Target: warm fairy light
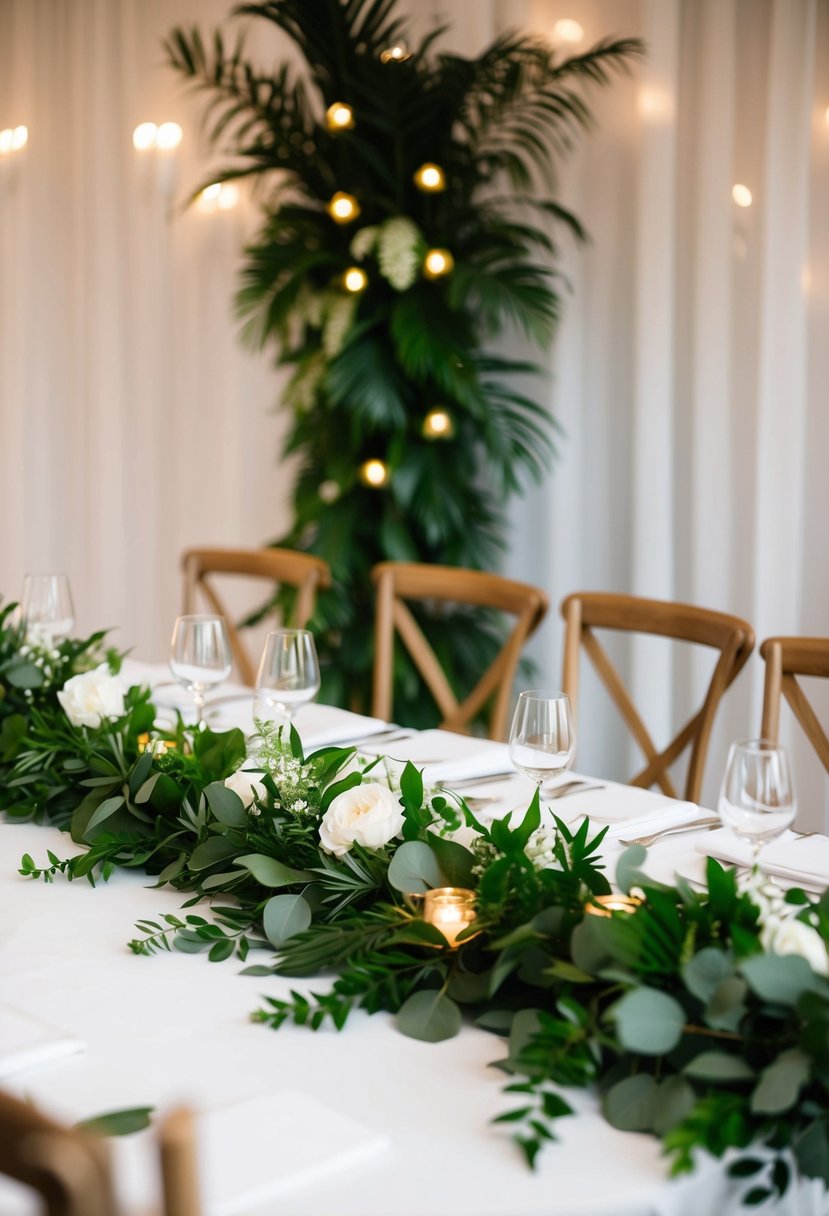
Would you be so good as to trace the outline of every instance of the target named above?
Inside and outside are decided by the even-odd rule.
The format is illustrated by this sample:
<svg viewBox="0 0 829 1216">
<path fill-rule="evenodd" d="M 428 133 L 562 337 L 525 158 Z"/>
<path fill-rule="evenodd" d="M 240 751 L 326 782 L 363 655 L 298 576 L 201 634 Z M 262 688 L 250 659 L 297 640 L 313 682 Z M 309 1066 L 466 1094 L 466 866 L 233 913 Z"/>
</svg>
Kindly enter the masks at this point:
<svg viewBox="0 0 829 1216">
<path fill-rule="evenodd" d="M 7 154 L 12 150 L 14 133 L 11 128 L 0 130 L 0 154 Z"/>
<path fill-rule="evenodd" d="M 140 124 L 134 129 L 133 136 L 133 145 L 138 150 L 143 151 L 155 146 L 158 130 L 157 125 L 153 122 L 145 122 Z"/>
<path fill-rule="evenodd" d="M 382 52 L 380 56 L 381 62 L 385 63 L 396 62 L 402 62 L 410 58 L 411 54 L 404 43 L 397 43 L 390 48 Z"/>
<path fill-rule="evenodd" d="M 387 465 L 382 461 L 378 459 L 370 459 L 363 464 L 360 468 L 359 473 L 360 478 L 363 483 L 373 488 L 379 488 L 387 484 L 389 477 L 389 470 Z"/>
<path fill-rule="evenodd" d="M 454 435 L 454 424 L 450 413 L 442 408 L 434 408 L 428 412 L 423 421 L 422 432 L 425 438 L 429 439 L 450 438 Z"/>
<path fill-rule="evenodd" d="M 20 125 L 13 129 L 12 136 L 11 147 L 14 151 L 19 150 L 25 146 L 28 140 L 28 128 L 24 125 Z"/>
<path fill-rule="evenodd" d="M 737 183 L 732 187 L 732 197 L 735 203 L 742 208 L 746 208 L 752 205 L 753 199 L 751 190 L 743 184 Z"/>
<path fill-rule="evenodd" d="M 445 937 L 449 946 L 453 948 L 457 945 L 460 934 L 476 920 L 475 891 L 458 887 L 444 887 L 430 890 L 425 893 L 422 916 L 424 921 L 435 926 Z"/>
<path fill-rule="evenodd" d="M 451 272 L 454 266 L 454 260 L 449 250 L 436 248 L 428 251 L 424 259 L 423 270 L 424 274 L 427 278 L 436 279 Z"/>
<path fill-rule="evenodd" d="M 610 917 L 614 912 L 633 913 L 642 901 L 634 895 L 612 894 L 594 896 L 585 906 L 585 913 L 601 917 Z"/>
<path fill-rule="evenodd" d="M 198 209 L 210 215 L 218 210 L 229 210 L 236 206 L 239 201 L 240 193 L 238 186 L 234 183 L 225 183 L 217 182 L 209 185 L 200 192 L 197 202 Z"/>
<path fill-rule="evenodd" d="M 237 205 L 240 196 L 238 186 L 234 183 L 222 183 L 219 192 L 217 200 L 218 206 L 220 210 L 227 210 L 231 209 Z"/>
<path fill-rule="evenodd" d="M 161 124 L 158 128 L 155 140 L 156 148 L 167 151 L 176 148 L 181 143 L 183 135 L 182 129 L 179 124 L 172 122 L 166 122 Z"/>
<path fill-rule="evenodd" d="M 637 103 L 639 111 L 643 119 L 655 124 L 671 122 L 674 115 L 674 99 L 671 92 L 661 87 L 653 85 L 647 85 L 640 88 L 637 95 Z"/>
<path fill-rule="evenodd" d="M 439 192 L 445 189 L 446 183 L 444 171 L 439 165 L 427 162 L 420 166 L 414 175 L 415 184 L 422 190 L 426 192 Z"/>
<path fill-rule="evenodd" d="M 555 22 L 552 33 L 556 41 L 571 44 L 579 43 L 584 38 L 584 30 L 580 23 L 573 19 L 563 18 Z"/>
<path fill-rule="evenodd" d="M 337 223 L 347 223 L 357 218 L 360 213 L 359 205 L 353 195 L 340 191 L 333 195 L 327 206 L 328 213 Z"/>
<path fill-rule="evenodd" d="M 354 117 L 352 107 L 342 102 L 335 102 L 326 110 L 326 117 L 328 129 L 333 131 L 350 129 L 354 127 Z"/>
<path fill-rule="evenodd" d="M 364 290 L 368 283 L 368 276 L 364 270 L 358 267 L 351 267 L 345 273 L 343 277 L 343 284 L 346 290 L 352 293 L 358 293 Z"/>
</svg>

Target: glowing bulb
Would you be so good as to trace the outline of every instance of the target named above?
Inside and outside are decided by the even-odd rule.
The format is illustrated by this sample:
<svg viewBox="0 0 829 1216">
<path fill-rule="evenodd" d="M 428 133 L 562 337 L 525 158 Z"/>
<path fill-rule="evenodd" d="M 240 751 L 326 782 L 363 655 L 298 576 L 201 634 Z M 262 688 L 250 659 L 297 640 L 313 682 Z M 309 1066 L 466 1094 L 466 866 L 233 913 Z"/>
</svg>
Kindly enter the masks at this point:
<svg viewBox="0 0 829 1216">
<path fill-rule="evenodd" d="M 153 122 L 145 122 L 138 125 L 133 132 L 133 141 L 134 147 L 138 150 L 147 150 L 155 145 L 158 131 L 157 125 Z"/>
<path fill-rule="evenodd" d="M 340 191 L 335 193 L 327 205 L 328 214 L 338 223 L 347 223 L 357 218 L 360 212 L 360 206 L 352 195 Z"/>
<path fill-rule="evenodd" d="M 335 102 L 326 110 L 326 116 L 328 129 L 333 131 L 350 129 L 354 127 L 354 117 L 352 108 L 348 104 L 340 102 Z"/>
<path fill-rule="evenodd" d="M 746 208 L 752 205 L 753 198 L 751 190 L 743 184 L 738 183 L 733 186 L 732 193 L 732 197 L 735 203 L 741 207 Z"/>
<path fill-rule="evenodd" d="M 674 103 L 672 94 L 668 91 L 657 86 L 644 86 L 639 91 L 637 99 L 639 111 L 643 118 L 653 123 L 666 123 L 672 120 L 674 112 Z"/>
<path fill-rule="evenodd" d="M 353 293 L 357 293 L 363 291 L 368 284 L 368 276 L 365 271 L 358 267 L 351 267 L 345 273 L 343 277 L 343 284 L 346 290 Z"/>
<path fill-rule="evenodd" d="M 584 32 L 583 28 L 579 22 L 573 19 L 564 18 L 557 21 L 553 27 L 553 35 L 556 40 L 565 43 L 574 44 L 580 42 L 584 36 Z"/>
<path fill-rule="evenodd" d="M 360 479 L 366 485 L 375 488 L 379 488 L 387 484 L 389 477 L 389 470 L 387 465 L 382 461 L 378 459 L 370 459 L 360 466 L 359 473 Z"/>
<path fill-rule="evenodd" d="M 12 150 L 18 150 L 25 146 L 28 140 L 28 128 L 24 125 L 20 125 L 13 130 L 12 137 Z"/>
<path fill-rule="evenodd" d="M 223 183 L 220 187 L 217 200 L 218 207 L 222 210 L 229 210 L 236 206 L 239 200 L 239 187 L 234 183 Z"/>
<path fill-rule="evenodd" d="M 13 145 L 14 131 L 10 128 L 0 130 L 0 154 L 6 154 L 12 150 Z"/>
<path fill-rule="evenodd" d="M 436 248 L 428 251 L 424 259 L 423 272 L 427 278 L 436 279 L 451 272 L 454 266 L 454 260 L 449 250 Z"/>
<path fill-rule="evenodd" d="M 444 408 L 434 408 L 428 412 L 423 421 L 422 432 L 426 439 L 452 438 L 454 432 L 454 425 L 452 417 Z"/>
<path fill-rule="evenodd" d="M 410 58 L 411 54 L 405 44 L 398 43 L 381 53 L 380 57 L 382 63 L 398 62 L 402 62 Z"/>
<path fill-rule="evenodd" d="M 183 134 L 182 129 L 176 122 L 165 122 L 159 126 L 156 136 L 156 145 L 159 149 L 166 150 L 171 150 L 177 147 L 181 142 Z"/>
<path fill-rule="evenodd" d="M 414 174 L 415 184 L 422 190 L 428 192 L 438 192 L 445 189 L 446 184 L 444 172 L 440 166 L 432 163 L 424 163 Z"/>
</svg>

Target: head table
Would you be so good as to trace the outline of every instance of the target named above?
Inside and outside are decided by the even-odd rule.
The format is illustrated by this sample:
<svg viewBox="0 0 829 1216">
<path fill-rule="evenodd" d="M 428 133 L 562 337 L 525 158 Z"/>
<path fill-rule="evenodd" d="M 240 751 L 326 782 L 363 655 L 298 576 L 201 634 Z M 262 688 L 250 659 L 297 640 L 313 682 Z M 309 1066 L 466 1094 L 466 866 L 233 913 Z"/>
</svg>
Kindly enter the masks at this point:
<svg viewBox="0 0 829 1216">
<path fill-rule="evenodd" d="M 170 888 L 152 889 L 145 874 L 121 871 L 94 889 L 85 881 L 38 883 L 17 875 L 23 852 L 45 861 L 47 848 L 63 858 L 77 851 L 67 836 L 50 827 L 5 823 L 0 826 L 0 1000 L 82 1042 L 85 1049 L 13 1074 L 2 1084 L 66 1122 L 129 1107 L 149 1106 L 159 1110 L 184 1102 L 223 1130 L 205 1150 L 212 1175 L 204 1195 L 207 1216 L 244 1212 L 256 1216 L 516 1216 L 677 1216 L 729 1210 L 731 1192 L 721 1166 L 703 1160 L 693 1176 L 670 1182 L 655 1138 L 617 1132 L 603 1121 L 594 1096 L 576 1091 L 570 1099 L 579 1114 L 559 1122 L 560 1140 L 543 1151 L 534 1172 L 528 1168 L 505 1128 L 490 1121 L 510 1106 L 504 1074 L 490 1066 L 505 1054 L 500 1038 L 468 1024 L 456 1039 L 432 1045 L 402 1036 L 389 1015 L 355 1013 L 343 1032 L 283 1026 L 278 1033 L 248 1020 L 264 995 L 281 996 L 331 983 L 240 975 L 238 959 L 217 963 L 175 952 L 137 958 L 127 948 L 136 920 L 180 912 L 184 896 Z M 158 1199 L 151 1178 L 151 1133 L 113 1140 L 121 1187 L 131 1216 L 148 1216 Z M 696 833 L 669 837 L 655 845 L 648 860 L 655 877 L 668 877 L 676 867 L 702 872 Z M 559 802 L 556 811 L 573 821 L 588 810 L 597 815 L 628 787 L 604 786 Z M 29 1196 L 0 1178 L 0 1213 L 9 1216 L 37 1211 Z M 821 1212 L 823 1191 L 815 1184 L 788 1195 L 790 1212 Z M 529 798 L 529 783 L 514 776 L 503 810 Z M 607 848 L 610 872 L 620 845 Z M 636 790 L 640 808 L 652 795 Z"/>
</svg>

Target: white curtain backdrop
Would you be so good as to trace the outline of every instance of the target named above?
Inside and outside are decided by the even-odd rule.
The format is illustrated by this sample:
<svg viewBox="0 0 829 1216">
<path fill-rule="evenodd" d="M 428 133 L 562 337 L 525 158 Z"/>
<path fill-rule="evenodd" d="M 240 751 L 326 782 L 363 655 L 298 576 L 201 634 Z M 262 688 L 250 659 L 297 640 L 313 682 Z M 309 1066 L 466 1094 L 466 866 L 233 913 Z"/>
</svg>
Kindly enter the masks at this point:
<svg viewBox="0 0 829 1216">
<path fill-rule="evenodd" d="M 829 634 L 829 563 L 826 556 L 829 347 L 829 0 L 407 0 L 418 28 L 438 17 L 453 24 L 445 44 L 472 54 L 505 27 L 531 28 L 551 36 L 559 18 L 576 19 L 584 29 L 582 47 L 608 34 L 643 36 L 649 53 L 631 75 L 592 97 L 598 123 L 561 172 L 561 198 L 585 221 L 593 239 L 583 248 L 564 247 L 563 268 L 572 286 L 550 365 L 549 401 L 565 431 L 551 476 L 514 506 L 507 571 L 546 587 L 554 606 L 572 589 L 603 589 L 684 600 L 746 616 L 760 639 L 772 633 Z M 26 569 L 65 569 L 73 582 L 80 630 L 116 624 L 118 643 L 162 660 L 179 597 L 177 555 L 193 543 L 258 544 L 286 525 L 290 469 L 278 466 L 280 380 L 267 358 L 243 350 L 230 305 L 244 240 L 256 224 L 256 202 L 243 190 L 237 207 L 209 214 L 181 204 L 210 174 L 210 154 L 198 136 L 199 105 L 164 65 L 160 41 L 174 24 L 215 25 L 228 15 L 231 0 L 0 0 L 0 129 L 27 125 L 28 144 L 0 157 L 0 592 L 16 599 Z M 671 662 L 665 647 L 649 644 L 620 651 L 621 661 L 659 741 L 702 686 L 706 662 Z M 623 777 L 633 765 L 616 720 L 589 679 L 583 694 L 579 768 Z M 755 657 L 725 702 L 708 769 L 706 800 L 714 800 L 728 739 L 759 730 L 762 663 Z M 804 827 L 826 827 L 829 801 L 826 779 L 793 731 Z M 173 153 L 135 151 L 132 129 L 147 120 L 180 122 L 185 138 Z M 554 609 L 534 647 L 541 683 L 560 680 L 561 625 Z M 286 51 L 278 37 L 254 46 L 266 61 Z M 737 182 L 751 189 L 752 204 L 741 209 L 731 197 Z"/>
</svg>

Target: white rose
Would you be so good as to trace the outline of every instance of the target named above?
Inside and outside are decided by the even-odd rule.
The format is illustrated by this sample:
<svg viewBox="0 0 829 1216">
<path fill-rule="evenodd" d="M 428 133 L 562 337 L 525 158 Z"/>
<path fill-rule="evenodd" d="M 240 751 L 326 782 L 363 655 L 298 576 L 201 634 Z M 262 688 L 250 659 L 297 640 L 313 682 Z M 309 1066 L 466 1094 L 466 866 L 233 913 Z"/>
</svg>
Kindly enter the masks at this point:
<svg viewBox="0 0 829 1216">
<path fill-rule="evenodd" d="M 798 919 L 779 920 L 770 917 L 762 929 L 761 942 L 765 950 L 779 955 L 794 954 L 803 956 L 814 972 L 824 976 L 829 975 L 829 957 L 823 940 L 817 931 Z"/>
<path fill-rule="evenodd" d="M 265 798 L 267 793 L 266 788 L 253 772 L 239 770 L 231 775 L 224 781 L 224 785 L 238 795 L 247 810 L 254 802 Z"/>
<path fill-rule="evenodd" d="M 124 714 L 124 691 L 119 678 L 111 674 L 107 665 L 103 664 L 93 670 L 71 677 L 57 695 L 60 703 L 73 726 L 100 727 L 103 719 L 116 719 Z"/>
<path fill-rule="evenodd" d="M 403 829 L 404 818 L 400 802 L 388 787 L 370 781 L 343 792 L 333 799 L 320 824 L 320 840 L 325 851 L 340 857 L 349 851 L 355 842 L 369 849 L 377 849 L 399 835 Z"/>
</svg>

